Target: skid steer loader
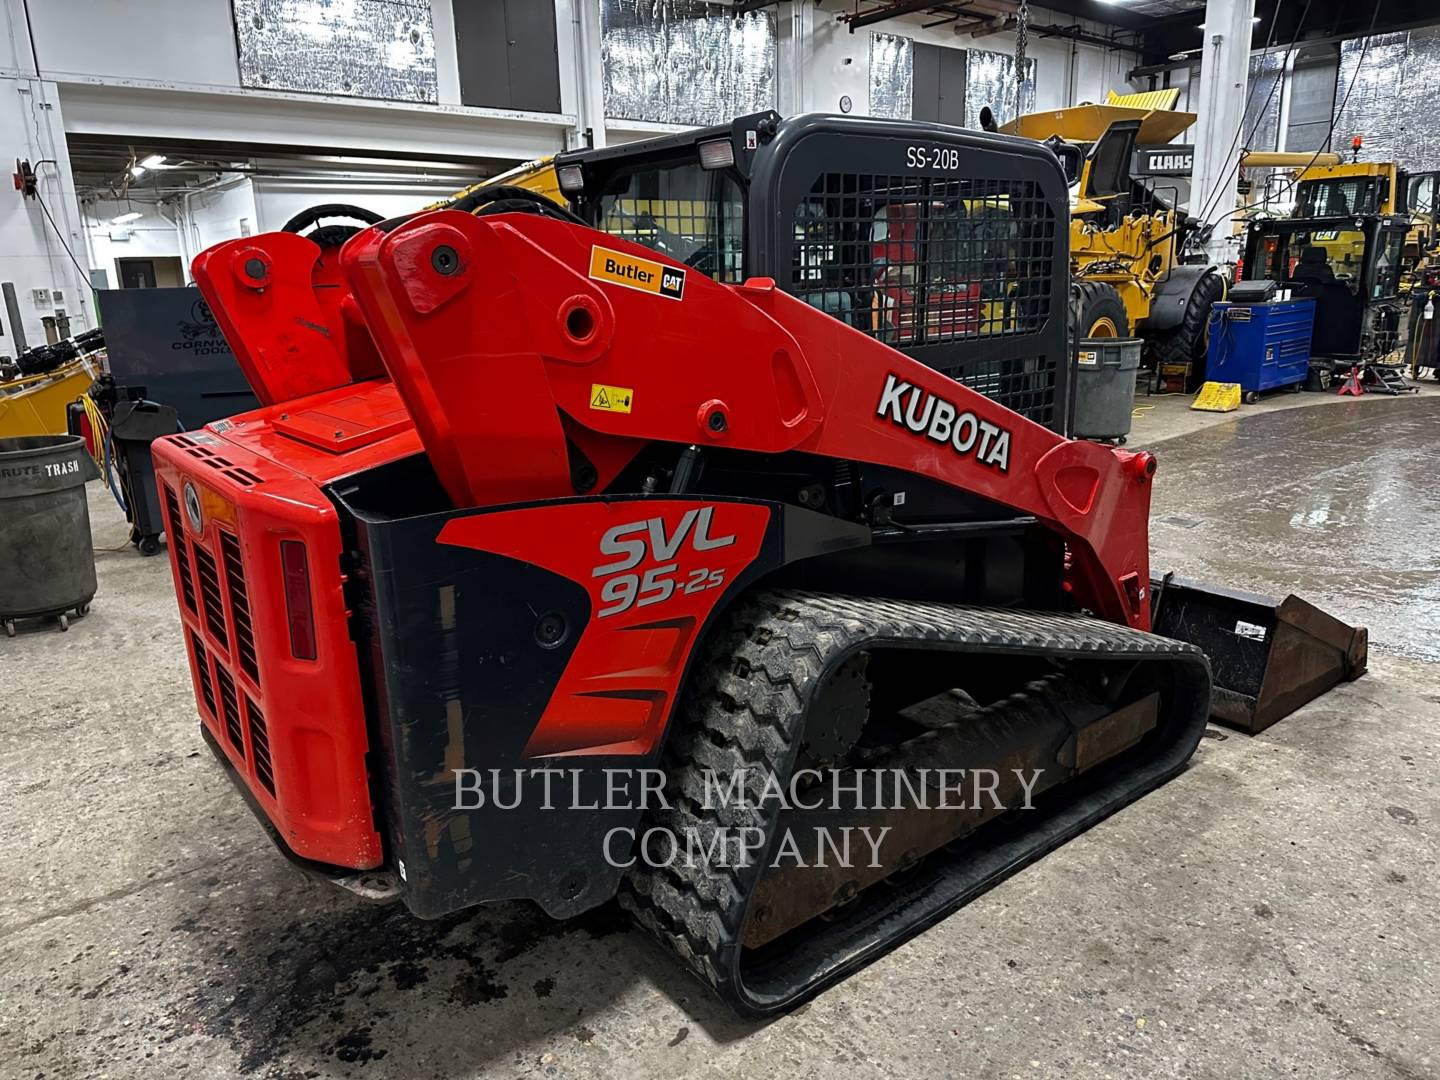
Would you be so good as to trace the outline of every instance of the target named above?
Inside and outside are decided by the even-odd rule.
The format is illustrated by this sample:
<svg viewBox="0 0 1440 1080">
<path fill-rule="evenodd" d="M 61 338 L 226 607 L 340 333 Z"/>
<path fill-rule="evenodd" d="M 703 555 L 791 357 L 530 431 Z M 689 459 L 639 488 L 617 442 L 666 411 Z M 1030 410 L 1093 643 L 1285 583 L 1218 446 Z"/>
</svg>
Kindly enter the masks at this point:
<svg viewBox="0 0 1440 1080">
<path fill-rule="evenodd" d="M 708 224 L 679 232 L 653 205 L 612 207 L 647 243 L 599 231 L 546 198 L 513 187 L 362 230 L 342 248 L 340 282 L 315 277 L 319 248 L 293 233 L 230 240 L 200 254 L 193 271 L 263 408 L 154 444 L 178 602 L 204 736 L 284 853 L 306 869 L 372 899 L 400 899 L 425 918 L 488 901 L 527 899 L 562 918 L 616 898 L 729 1004 L 750 1016 L 784 1010 L 850 973 L 1178 772 L 1193 752 L 1212 706 L 1209 664 L 1196 646 L 1152 634 L 1147 518 L 1155 458 L 1062 436 L 1067 347 L 1065 183 L 1053 153 L 1034 142 L 910 124 L 858 127 L 843 117 L 806 117 L 789 128 L 735 129 L 725 170 L 741 197 L 695 204 Z M 979 318 L 910 321 L 912 357 L 876 338 L 905 336 L 839 296 L 862 284 L 807 276 L 816 203 L 850 209 L 833 243 L 870 247 L 877 201 L 988 219 L 986 238 L 958 240 L 944 285 L 980 282 Z M 737 222 L 776 242 L 806 288 L 783 288 L 728 239 Z M 779 146 L 742 186 L 741 164 Z"/>
</svg>

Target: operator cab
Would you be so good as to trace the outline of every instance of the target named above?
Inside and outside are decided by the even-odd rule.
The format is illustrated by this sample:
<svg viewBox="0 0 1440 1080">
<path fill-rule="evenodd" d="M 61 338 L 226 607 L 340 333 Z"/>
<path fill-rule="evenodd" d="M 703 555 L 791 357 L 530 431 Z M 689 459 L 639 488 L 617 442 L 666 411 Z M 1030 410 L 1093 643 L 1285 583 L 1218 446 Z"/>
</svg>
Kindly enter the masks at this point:
<svg viewBox="0 0 1440 1080">
<path fill-rule="evenodd" d="M 1292 216 L 1300 218 L 1322 218 L 1377 214 L 1383 211 L 1390 194 L 1388 179 L 1381 176 L 1353 176 L 1301 181 L 1297 186 L 1295 207 Z"/>
<path fill-rule="evenodd" d="M 1405 325 L 1401 287 L 1408 218 L 1369 214 L 1342 216 L 1332 214 L 1322 217 L 1258 218 L 1249 224 L 1243 266 L 1244 280 L 1271 280 L 1290 288 L 1295 297 L 1312 297 L 1317 300 L 1312 339 L 1312 357 L 1330 360 L 1336 371 L 1383 357 L 1404 345 Z M 1339 200 L 1366 199 L 1379 196 L 1373 186 L 1346 181 L 1347 191 L 1334 181 L 1310 191 L 1308 206 L 1334 209 Z"/>
<path fill-rule="evenodd" d="M 1054 430 L 1066 431 L 1069 395 L 1065 298 L 1067 255 L 1066 183 L 1053 152 L 1033 141 L 936 125 L 848 116 L 810 115 L 786 119 L 767 111 L 728 124 L 609 149 L 561 153 L 554 162 L 561 191 L 580 218 L 601 231 L 639 243 L 725 283 L 768 277 L 790 294 Z"/>
</svg>

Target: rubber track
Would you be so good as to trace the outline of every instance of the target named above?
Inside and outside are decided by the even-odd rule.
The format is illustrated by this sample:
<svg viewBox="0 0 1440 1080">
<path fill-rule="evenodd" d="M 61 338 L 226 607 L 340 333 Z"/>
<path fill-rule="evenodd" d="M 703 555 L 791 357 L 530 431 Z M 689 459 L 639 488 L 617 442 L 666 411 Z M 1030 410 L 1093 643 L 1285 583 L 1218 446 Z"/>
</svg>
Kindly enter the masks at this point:
<svg viewBox="0 0 1440 1080">
<path fill-rule="evenodd" d="M 916 932 L 898 933 L 840 965 L 833 964 L 790 993 L 757 995 L 744 985 L 740 972 L 741 933 L 751 893 L 768 858 L 769 833 L 779 813 L 778 806 L 704 808 L 704 771 L 727 775 L 743 767 L 788 779 L 803 730 L 807 704 L 830 671 L 856 650 L 878 644 L 1071 658 L 1108 659 L 1182 657 L 1204 666 L 1208 688 L 1208 663 L 1194 646 L 1081 615 L 846 597 L 789 591 L 761 593 L 741 601 L 714 635 L 688 686 L 664 753 L 669 809 L 653 809 L 644 827 L 664 827 L 678 836 L 691 829 L 708 848 L 717 824 L 730 829 L 757 827 L 768 831 L 764 857 L 745 867 L 715 866 L 700 858 L 689 868 L 681 857 L 665 868 L 648 867 L 639 859 L 621 884 L 619 902 L 690 969 L 740 1012 L 761 1016 L 793 1006 Z M 1198 741 L 1209 699 L 1200 710 L 1192 739 Z M 1193 751 L 1193 741 L 1173 770 Z"/>
</svg>

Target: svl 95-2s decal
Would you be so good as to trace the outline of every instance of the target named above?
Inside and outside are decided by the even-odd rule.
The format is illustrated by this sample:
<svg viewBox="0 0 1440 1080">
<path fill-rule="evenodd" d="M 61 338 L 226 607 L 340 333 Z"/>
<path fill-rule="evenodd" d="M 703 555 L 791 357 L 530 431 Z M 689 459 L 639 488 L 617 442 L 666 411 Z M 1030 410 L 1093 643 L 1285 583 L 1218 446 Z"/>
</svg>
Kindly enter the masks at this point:
<svg viewBox="0 0 1440 1080">
<path fill-rule="evenodd" d="M 688 542 L 689 552 L 695 555 L 733 545 L 736 539 L 734 534 L 715 537 L 710 536 L 714 506 L 688 509 L 669 533 L 664 517 L 653 517 L 616 526 L 608 530 L 600 539 L 599 548 L 602 555 L 621 557 L 616 561 L 595 567 L 591 576 L 605 579 L 599 595 L 606 605 L 597 611 L 597 617 L 606 617 L 637 607 L 643 607 L 666 601 L 678 591 L 690 594 L 722 586 L 725 581 L 725 570 L 703 565 L 688 565 L 682 569 L 677 556 Z M 641 573 L 627 573 L 651 557 L 658 563 Z"/>
<path fill-rule="evenodd" d="M 580 632 L 563 673 L 524 747 L 526 759 L 561 754 L 650 754 L 663 732 L 691 650 L 716 606 L 761 555 L 771 518 L 771 507 L 761 503 L 656 497 L 640 500 L 586 499 L 464 515 L 444 524 L 438 542 L 495 553 L 560 575 L 585 589 L 589 615 L 571 624 Z M 480 583 L 456 597 L 459 624 L 491 618 L 491 591 Z"/>
</svg>

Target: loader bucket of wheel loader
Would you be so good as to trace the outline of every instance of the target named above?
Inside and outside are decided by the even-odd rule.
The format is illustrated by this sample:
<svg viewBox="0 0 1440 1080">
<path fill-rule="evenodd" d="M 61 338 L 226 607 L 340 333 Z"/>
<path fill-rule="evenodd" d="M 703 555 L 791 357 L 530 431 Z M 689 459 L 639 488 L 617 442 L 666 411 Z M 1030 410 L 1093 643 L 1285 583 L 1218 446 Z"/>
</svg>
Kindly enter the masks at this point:
<svg viewBox="0 0 1440 1080">
<path fill-rule="evenodd" d="M 1279 601 L 1252 593 L 1207 586 L 1171 575 L 1152 577 L 1152 631 L 1199 647 L 1211 661 L 1214 682 L 1212 718 L 1252 734 L 1264 730 L 1343 681 L 1352 681 L 1366 672 L 1368 645 L 1367 628 L 1350 626 L 1292 594 Z"/>
</svg>

